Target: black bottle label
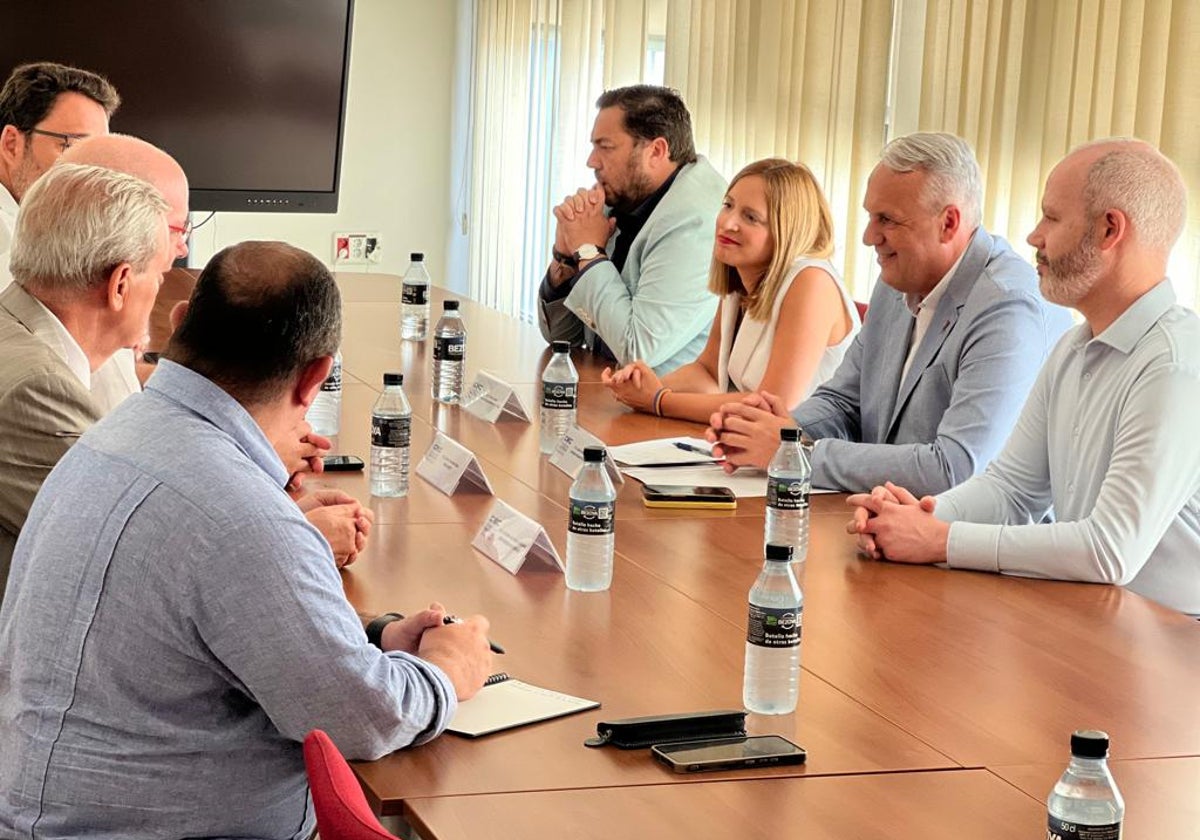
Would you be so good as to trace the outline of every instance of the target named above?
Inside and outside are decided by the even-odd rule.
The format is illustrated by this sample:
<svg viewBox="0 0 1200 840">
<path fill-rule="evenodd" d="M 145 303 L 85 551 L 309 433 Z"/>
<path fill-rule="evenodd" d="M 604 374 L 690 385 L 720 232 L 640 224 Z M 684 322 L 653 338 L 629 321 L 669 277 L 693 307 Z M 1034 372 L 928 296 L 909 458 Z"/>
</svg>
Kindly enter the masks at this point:
<svg viewBox="0 0 1200 840">
<path fill-rule="evenodd" d="M 572 498 L 568 501 L 570 506 L 569 531 L 573 533 L 587 535 L 605 535 L 613 533 L 614 527 L 614 520 L 615 502 L 584 501 Z"/>
<path fill-rule="evenodd" d="M 572 383 L 557 383 L 543 382 L 543 388 L 542 407 L 548 409 L 576 409 L 577 385 Z"/>
<path fill-rule="evenodd" d="M 806 481 L 784 479 L 768 476 L 766 506 L 786 510 L 800 510 L 809 508 L 810 482 Z"/>
<path fill-rule="evenodd" d="M 465 336 L 452 336 L 448 337 L 435 337 L 433 358 L 438 361 L 462 361 L 465 356 Z"/>
<path fill-rule="evenodd" d="M 321 390 L 327 392 L 340 392 L 342 389 L 342 368 L 340 364 L 335 362 L 328 377 L 321 386 Z"/>
<path fill-rule="evenodd" d="M 768 648 L 789 648 L 799 646 L 801 641 L 803 607 L 795 608 L 781 608 L 765 607 L 750 603 L 748 612 L 747 641 L 751 644 Z"/>
<path fill-rule="evenodd" d="M 1119 840 L 1121 833 L 1121 824 L 1117 823 L 1105 825 L 1082 825 L 1063 820 L 1050 814 L 1048 822 L 1047 840 Z"/>
<path fill-rule="evenodd" d="M 401 302 L 405 305 L 426 305 L 428 302 L 428 284 L 416 284 L 402 283 L 402 293 Z"/>
<path fill-rule="evenodd" d="M 395 418 L 372 416 L 371 446 L 390 447 L 406 447 L 410 445 L 411 417 Z"/>
</svg>

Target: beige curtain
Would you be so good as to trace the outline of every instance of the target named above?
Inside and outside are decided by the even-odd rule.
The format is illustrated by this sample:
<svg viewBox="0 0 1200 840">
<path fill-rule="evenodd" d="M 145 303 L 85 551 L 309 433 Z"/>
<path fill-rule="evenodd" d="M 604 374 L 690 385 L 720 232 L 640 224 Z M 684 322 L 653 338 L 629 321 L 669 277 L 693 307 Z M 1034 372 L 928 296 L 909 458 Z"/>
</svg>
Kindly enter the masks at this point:
<svg viewBox="0 0 1200 840">
<path fill-rule="evenodd" d="M 1200 184 L 1200 144 L 1195 136 L 1200 122 L 1200 3 L 1195 0 L 926 0 L 919 119 L 921 129 L 954 131 L 969 140 L 977 151 L 985 176 L 985 222 L 995 231 L 1007 236 L 1019 250 L 1038 219 L 1041 187 L 1050 169 L 1073 145 L 1098 137 L 1130 134 L 1154 143 L 1180 166 L 1192 194 Z M 1172 258 L 1171 273 L 1181 300 L 1194 306 L 1200 286 L 1200 208 L 1193 202 L 1186 231 Z"/>
</svg>

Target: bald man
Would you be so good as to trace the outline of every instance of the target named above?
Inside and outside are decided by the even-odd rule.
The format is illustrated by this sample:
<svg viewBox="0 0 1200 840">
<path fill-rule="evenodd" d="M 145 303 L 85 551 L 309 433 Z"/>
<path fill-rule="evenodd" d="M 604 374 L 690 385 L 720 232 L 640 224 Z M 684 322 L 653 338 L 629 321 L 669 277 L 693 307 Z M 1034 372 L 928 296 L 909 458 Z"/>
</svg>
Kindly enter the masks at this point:
<svg viewBox="0 0 1200 840">
<path fill-rule="evenodd" d="M 849 526 L 865 554 L 905 563 L 948 563 L 949 567 L 1120 585 L 1184 613 L 1200 616 L 1200 448 L 1195 441 L 1195 419 L 1200 413 L 1200 317 L 1177 303 L 1165 267 L 1186 218 L 1186 188 L 1177 167 L 1146 142 L 1114 138 L 1077 147 L 1051 171 L 1044 193 L 1041 219 L 1027 241 L 1036 248 L 1041 290 L 1048 300 L 1077 309 L 1086 321 L 1065 334 L 1044 365 L 1006 445 L 984 473 L 936 497 L 918 498 L 892 483 L 848 499 L 857 509 Z M 1038 524 L 1051 509 L 1057 522 Z"/>
</svg>

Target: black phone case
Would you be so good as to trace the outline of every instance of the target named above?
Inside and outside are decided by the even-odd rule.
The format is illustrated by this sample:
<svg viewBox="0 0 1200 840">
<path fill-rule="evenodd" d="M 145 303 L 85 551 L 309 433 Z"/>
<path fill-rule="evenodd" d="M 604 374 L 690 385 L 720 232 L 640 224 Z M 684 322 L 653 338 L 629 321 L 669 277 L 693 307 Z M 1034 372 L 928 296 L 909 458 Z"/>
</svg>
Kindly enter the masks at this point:
<svg viewBox="0 0 1200 840">
<path fill-rule="evenodd" d="M 744 710 L 716 710 L 712 711 L 633 718 L 597 723 L 597 736 L 586 740 L 585 745 L 591 747 L 610 745 L 623 749 L 647 748 L 653 745 L 710 739 L 742 736 L 746 735 Z"/>
</svg>

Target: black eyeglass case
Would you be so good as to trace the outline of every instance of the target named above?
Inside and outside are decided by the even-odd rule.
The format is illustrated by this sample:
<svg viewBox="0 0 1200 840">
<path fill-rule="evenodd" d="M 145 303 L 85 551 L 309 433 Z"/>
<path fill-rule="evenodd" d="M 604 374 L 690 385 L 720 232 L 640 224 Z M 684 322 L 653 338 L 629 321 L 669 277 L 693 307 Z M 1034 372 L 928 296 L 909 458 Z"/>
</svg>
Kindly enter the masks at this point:
<svg viewBox="0 0 1200 840">
<path fill-rule="evenodd" d="M 653 745 L 711 739 L 736 737 L 746 735 L 745 720 L 747 713 L 743 710 L 716 710 L 712 711 L 632 718 L 597 723 L 597 736 L 586 740 L 585 745 L 591 747 L 610 745 L 623 749 L 647 748 Z"/>
</svg>

